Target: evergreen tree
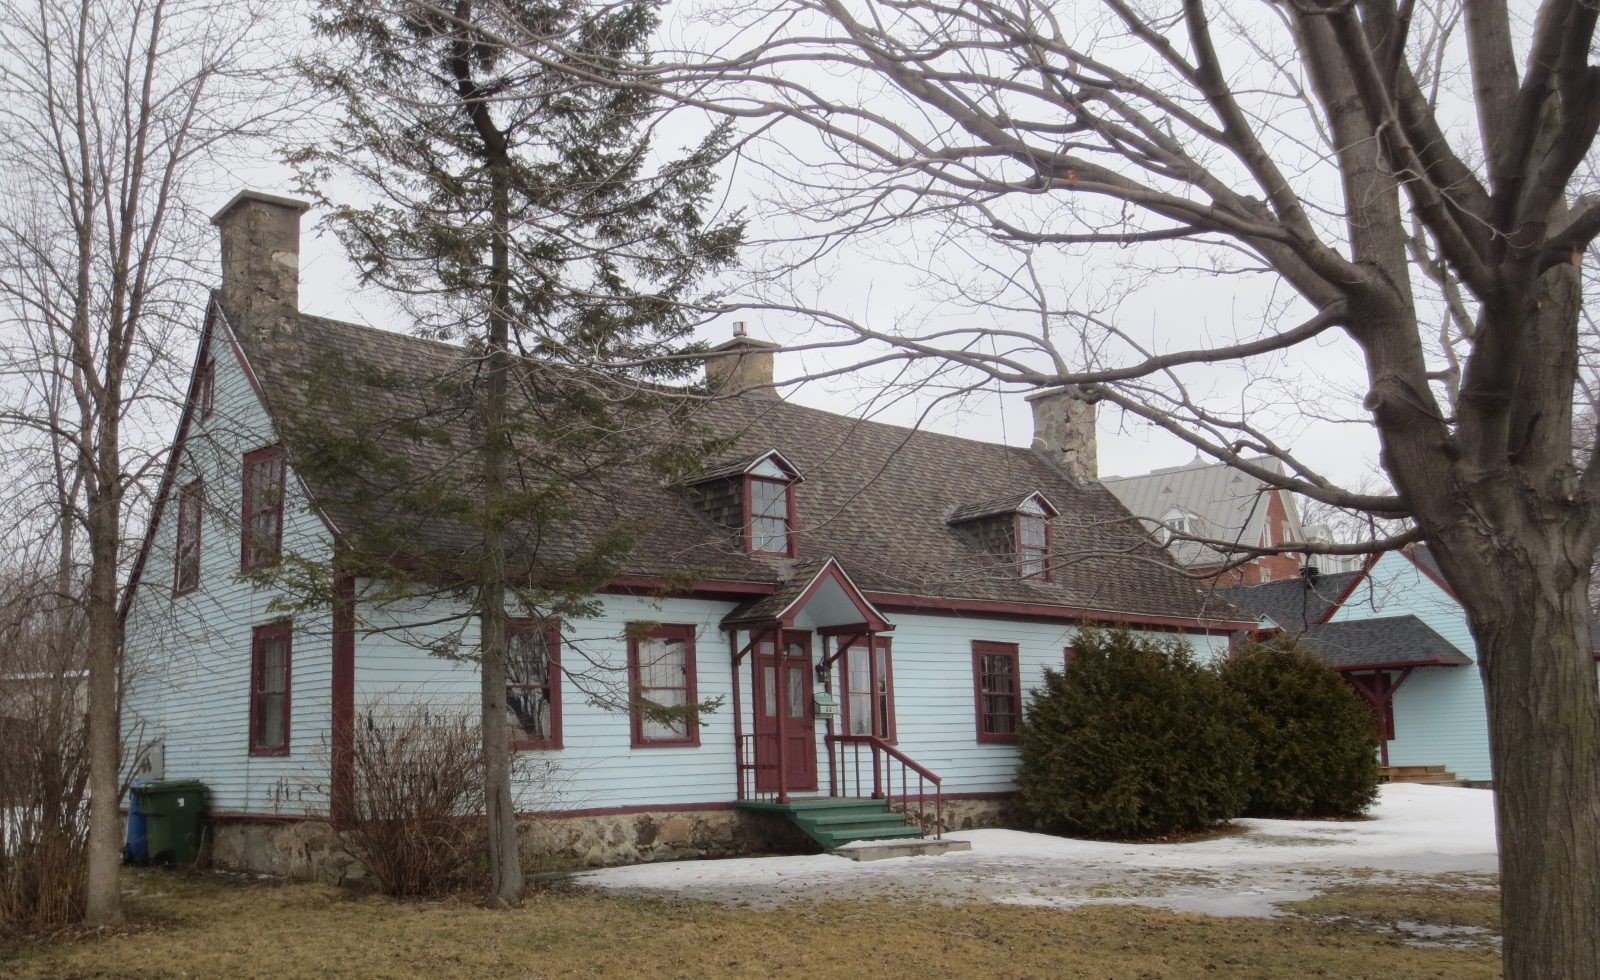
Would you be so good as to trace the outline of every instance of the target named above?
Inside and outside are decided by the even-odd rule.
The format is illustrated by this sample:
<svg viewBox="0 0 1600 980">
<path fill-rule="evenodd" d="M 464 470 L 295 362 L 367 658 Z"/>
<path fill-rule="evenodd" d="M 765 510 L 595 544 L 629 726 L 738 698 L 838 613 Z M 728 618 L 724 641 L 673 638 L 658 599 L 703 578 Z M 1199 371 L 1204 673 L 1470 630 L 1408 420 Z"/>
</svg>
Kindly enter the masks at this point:
<svg viewBox="0 0 1600 980">
<path fill-rule="evenodd" d="M 1244 648 L 1222 668 L 1222 679 L 1240 698 L 1239 724 L 1253 746 L 1254 766 L 1246 812 L 1253 817 L 1319 817 L 1356 816 L 1366 811 L 1377 797 L 1379 784 L 1378 740 L 1372 713 L 1361 697 L 1340 678 L 1337 672 L 1285 637 L 1275 637 L 1269 642 Z"/>
<path fill-rule="evenodd" d="M 1159 837 L 1207 830 L 1240 814 L 1246 797 L 1251 747 L 1234 721 L 1238 702 L 1212 668 L 1198 663 L 1182 641 L 1161 641 L 1120 630 L 1083 632 L 1074 639 L 1074 659 L 1065 672 L 1047 671 L 1045 686 L 1032 692 L 1019 739 L 1018 802 L 1033 825 L 1049 832 L 1116 838 Z"/>
<path fill-rule="evenodd" d="M 690 309 L 708 274 L 732 262 L 743 230 L 739 221 L 707 218 L 715 164 L 727 149 L 728 130 L 718 127 L 676 159 L 660 163 L 650 138 L 662 116 L 651 95 L 605 82 L 645 65 L 656 20 L 649 3 L 520 2 L 378 5 L 362 0 L 320 0 L 316 28 L 328 48 L 307 64 L 308 75 L 333 97 L 344 117 L 330 141 L 294 154 L 307 189 L 331 209 L 331 223 L 366 283 L 384 286 L 426 336 L 459 341 L 467 354 L 431 376 L 423 363 L 384 370 L 365 365 L 326 365 L 318 397 L 344 401 L 339 429 L 305 411 L 285 435 L 297 466 L 342 489 L 340 505 L 363 515 L 329 570 L 287 559 L 276 574 L 327 600 L 333 575 L 355 575 L 400 595 L 421 588 L 454 589 L 480 633 L 472 657 L 480 663 L 492 905 L 516 904 L 522 891 L 511 787 L 506 695 L 509 609 L 552 620 L 593 614 L 595 593 L 631 550 L 631 529 L 618 522 L 586 536 L 551 533 L 575 520 L 623 472 L 644 465 L 671 472 L 692 456 L 690 401 L 668 386 L 696 368 Z M 363 198 L 358 205 L 329 200 L 338 181 L 353 182 Z M 511 52 L 495 42 L 507 33 L 544 40 Z M 459 547 L 439 547 L 442 527 L 468 529 Z"/>
</svg>

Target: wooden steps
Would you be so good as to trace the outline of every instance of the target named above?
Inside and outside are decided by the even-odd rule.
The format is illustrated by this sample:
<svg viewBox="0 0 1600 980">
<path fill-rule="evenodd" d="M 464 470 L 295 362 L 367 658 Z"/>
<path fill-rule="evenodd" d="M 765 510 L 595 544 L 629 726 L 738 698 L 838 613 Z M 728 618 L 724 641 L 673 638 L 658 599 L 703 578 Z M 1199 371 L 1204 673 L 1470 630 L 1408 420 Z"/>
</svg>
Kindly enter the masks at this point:
<svg viewBox="0 0 1600 980">
<path fill-rule="evenodd" d="M 1444 765 L 1410 765 L 1408 766 L 1389 766 L 1380 768 L 1380 782 L 1386 782 L 1449 785 L 1459 785 L 1462 781 L 1452 772 L 1448 771 Z"/>
<path fill-rule="evenodd" d="M 923 835 L 920 827 L 907 823 L 904 814 L 890 810 L 886 801 L 867 799 L 818 797 L 792 800 L 782 804 L 770 801 L 741 801 L 735 805 L 743 809 L 781 813 L 825 849 L 831 850 L 855 841 L 895 841 L 920 839 Z"/>
</svg>

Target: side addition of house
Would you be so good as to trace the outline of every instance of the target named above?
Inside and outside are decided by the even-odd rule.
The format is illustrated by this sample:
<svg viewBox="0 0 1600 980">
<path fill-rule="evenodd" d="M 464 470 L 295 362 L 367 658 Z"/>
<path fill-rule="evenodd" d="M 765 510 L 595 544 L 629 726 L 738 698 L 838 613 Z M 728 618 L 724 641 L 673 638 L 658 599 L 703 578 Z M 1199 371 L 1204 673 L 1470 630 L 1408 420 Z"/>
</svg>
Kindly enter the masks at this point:
<svg viewBox="0 0 1600 980">
<path fill-rule="evenodd" d="M 1219 590 L 1232 604 L 1258 615 L 1263 633 L 1286 632 L 1338 671 L 1372 708 L 1380 737 L 1385 778 L 1417 781 L 1487 783 L 1491 780 L 1487 717 L 1477 651 L 1465 611 L 1445 580 L 1425 544 L 1371 557 L 1359 571 L 1322 575 L 1308 573 L 1294 580 Z"/>
</svg>

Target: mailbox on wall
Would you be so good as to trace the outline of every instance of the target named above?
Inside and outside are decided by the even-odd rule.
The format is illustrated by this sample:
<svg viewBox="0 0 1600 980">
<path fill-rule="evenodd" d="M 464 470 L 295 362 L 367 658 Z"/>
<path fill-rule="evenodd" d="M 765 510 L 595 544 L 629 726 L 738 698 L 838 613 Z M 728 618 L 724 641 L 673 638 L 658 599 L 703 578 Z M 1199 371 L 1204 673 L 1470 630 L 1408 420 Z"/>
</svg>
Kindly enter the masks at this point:
<svg viewBox="0 0 1600 980">
<path fill-rule="evenodd" d="M 814 716 L 819 719 L 831 719 L 839 716 L 839 703 L 837 697 L 833 694 L 825 691 L 816 693 L 814 699 Z"/>
</svg>

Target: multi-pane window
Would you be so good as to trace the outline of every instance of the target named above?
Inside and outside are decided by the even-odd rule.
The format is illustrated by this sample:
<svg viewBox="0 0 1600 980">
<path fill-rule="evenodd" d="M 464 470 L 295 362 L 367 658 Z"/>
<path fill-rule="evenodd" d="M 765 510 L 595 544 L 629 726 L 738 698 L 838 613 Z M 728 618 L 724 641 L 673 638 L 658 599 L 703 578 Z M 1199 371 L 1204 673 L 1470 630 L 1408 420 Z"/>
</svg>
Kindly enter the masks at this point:
<svg viewBox="0 0 1600 980">
<path fill-rule="evenodd" d="M 286 755 L 289 749 L 291 629 L 286 623 L 257 627 L 253 630 L 250 710 L 249 714 L 250 736 L 249 750 L 252 755 Z"/>
<path fill-rule="evenodd" d="M 1017 645 L 975 641 L 973 652 L 978 742 L 1014 743 L 1017 739 L 1021 720 L 1021 693 Z"/>
<path fill-rule="evenodd" d="M 285 473 L 284 456 L 282 447 L 269 447 L 248 453 L 244 456 L 241 562 L 242 569 L 246 571 L 270 565 L 278 560 L 281 546 Z"/>
<path fill-rule="evenodd" d="M 786 481 L 751 476 L 748 490 L 750 514 L 748 525 L 751 552 L 789 555 L 790 551 L 789 502 L 790 484 Z"/>
<path fill-rule="evenodd" d="M 189 592 L 198 586 L 200 577 L 201 533 L 203 506 L 203 482 L 197 479 L 184 487 L 179 494 L 175 556 L 174 593 L 179 594 Z"/>
<path fill-rule="evenodd" d="M 871 657 L 864 642 L 857 642 L 848 647 L 843 658 L 843 712 L 846 731 L 852 735 L 873 735 L 891 741 L 895 736 L 893 689 L 890 641 L 885 638 L 874 638 Z"/>
<path fill-rule="evenodd" d="M 545 622 L 530 620 L 512 620 L 508 628 L 507 712 L 514 748 L 561 748 L 560 706 L 559 627 Z"/>
<path fill-rule="evenodd" d="M 1024 577 L 1038 577 L 1048 580 L 1051 572 L 1049 558 L 1049 532 L 1047 514 L 1036 500 L 1030 499 L 1021 506 L 1016 515 L 1015 533 L 1019 574 Z"/>
<path fill-rule="evenodd" d="M 634 746 L 697 745 L 699 741 L 698 722 L 692 709 L 696 703 L 693 626 L 664 625 L 629 641 L 629 664 L 632 693 L 632 735 Z"/>
</svg>

